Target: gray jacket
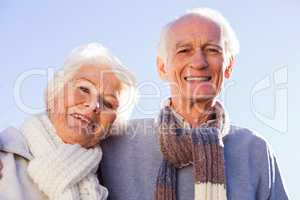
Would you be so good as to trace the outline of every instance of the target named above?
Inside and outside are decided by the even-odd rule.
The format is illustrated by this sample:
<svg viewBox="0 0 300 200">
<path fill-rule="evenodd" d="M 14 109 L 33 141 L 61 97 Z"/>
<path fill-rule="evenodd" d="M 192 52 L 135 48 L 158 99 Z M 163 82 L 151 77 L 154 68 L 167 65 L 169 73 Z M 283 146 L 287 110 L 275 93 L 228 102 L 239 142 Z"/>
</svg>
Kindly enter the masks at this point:
<svg viewBox="0 0 300 200">
<path fill-rule="evenodd" d="M 48 199 L 38 188 L 38 187 L 30 178 L 27 173 L 28 160 L 33 159 L 26 144 L 26 140 L 21 133 L 17 130 L 13 128 L 8 128 L 1 132 L 0 133 L 0 158 L 4 166 L 2 172 L 3 176 L 0 182 L 0 200 L 44 200 Z"/>
<path fill-rule="evenodd" d="M 109 199 L 116 200 L 152 200 L 153 198 L 156 177 L 162 158 L 156 133 L 156 125 L 153 119 L 141 119 L 131 121 L 124 135 L 108 138 L 102 143 L 103 155 L 102 166 L 100 172 L 103 183 L 109 190 Z M 281 177 L 275 156 L 264 139 L 248 129 L 232 126 L 230 132 L 224 139 L 224 145 L 227 188 L 227 195 L 229 200 L 287 200 L 288 198 Z M 19 200 L 23 199 L 30 200 L 47 199 L 43 194 L 28 176 L 26 171 L 27 163 L 31 158 L 25 139 L 17 129 L 9 128 L 0 133 L 1 149 L 0 158 L 4 164 L 3 177 L 0 183 L 0 200 Z M 193 189 L 193 176 L 192 167 L 186 167 L 178 171 L 178 200 L 192 200 L 194 192 Z"/>
<path fill-rule="evenodd" d="M 102 143 L 103 153 L 103 158 L 101 162 L 101 176 L 104 184 L 109 190 L 109 199 L 116 200 L 154 200 L 154 195 L 155 183 L 158 171 L 162 161 L 162 156 L 156 130 L 156 125 L 153 119 L 139 119 L 137 120 L 132 120 L 124 134 L 126 135 L 119 137 L 112 137 L 107 139 Z M 228 200 L 287 200 L 288 198 L 281 177 L 276 158 L 265 140 L 251 130 L 235 126 L 231 126 L 230 133 L 223 139 L 224 145 L 227 194 Z M 194 200 L 194 185 L 193 168 L 190 166 L 178 170 L 178 181 L 177 186 L 178 196 L 178 200 Z"/>
</svg>

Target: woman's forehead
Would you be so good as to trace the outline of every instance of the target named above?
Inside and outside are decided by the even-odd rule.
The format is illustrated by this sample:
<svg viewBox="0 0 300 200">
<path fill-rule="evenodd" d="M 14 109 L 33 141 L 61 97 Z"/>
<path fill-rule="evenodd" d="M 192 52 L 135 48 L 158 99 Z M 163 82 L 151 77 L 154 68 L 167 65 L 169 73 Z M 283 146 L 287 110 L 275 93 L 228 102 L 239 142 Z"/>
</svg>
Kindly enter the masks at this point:
<svg viewBox="0 0 300 200">
<path fill-rule="evenodd" d="M 83 80 L 91 82 L 93 84 L 100 89 L 104 90 L 119 90 L 120 88 L 120 82 L 118 78 L 116 76 L 114 72 L 110 67 L 104 66 L 93 66 L 87 65 L 85 66 L 81 66 L 76 72 L 73 77 L 73 80 Z"/>
<path fill-rule="evenodd" d="M 75 72 L 74 77 L 92 78 L 96 78 L 99 79 L 99 77 L 104 76 L 102 77 L 110 76 L 114 74 L 111 68 L 105 65 L 81 65 L 78 70 Z"/>
</svg>

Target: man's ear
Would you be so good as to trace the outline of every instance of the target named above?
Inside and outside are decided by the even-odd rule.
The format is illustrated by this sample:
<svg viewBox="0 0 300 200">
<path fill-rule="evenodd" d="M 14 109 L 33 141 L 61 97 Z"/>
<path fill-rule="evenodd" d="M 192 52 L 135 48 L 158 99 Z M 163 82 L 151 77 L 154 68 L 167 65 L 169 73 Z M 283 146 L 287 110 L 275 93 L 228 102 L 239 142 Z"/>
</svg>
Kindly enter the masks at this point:
<svg viewBox="0 0 300 200">
<path fill-rule="evenodd" d="M 163 80 L 167 80 L 167 72 L 165 63 L 162 58 L 158 57 L 157 56 L 156 62 L 157 70 L 161 79 Z"/>
<path fill-rule="evenodd" d="M 231 76 L 233 68 L 235 64 L 235 58 L 232 56 L 231 56 L 228 61 L 228 62 L 227 66 L 225 70 L 225 74 L 224 74 L 226 79 L 229 79 Z"/>
</svg>

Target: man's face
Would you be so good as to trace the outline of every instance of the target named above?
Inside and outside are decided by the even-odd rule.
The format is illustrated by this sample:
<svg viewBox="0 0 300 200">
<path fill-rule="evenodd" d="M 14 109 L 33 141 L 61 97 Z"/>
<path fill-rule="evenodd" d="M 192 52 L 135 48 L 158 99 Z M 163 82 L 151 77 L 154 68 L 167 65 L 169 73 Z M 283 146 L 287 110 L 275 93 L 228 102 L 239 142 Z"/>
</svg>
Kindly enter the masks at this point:
<svg viewBox="0 0 300 200">
<path fill-rule="evenodd" d="M 229 78 L 231 71 L 231 66 L 228 64 L 230 59 L 226 59 L 225 49 L 225 45 L 222 39 L 221 28 L 215 23 L 205 18 L 191 15 L 183 18 L 174 23 L 169 30 L 166 41 L 167 58 L 164 60 L 158 58 L 158 69 L 161 77 L 170 82 L 171 92 L 172 97 L 177 97 L 196 100 L 209 99 L 216 97 L 220 91 L 222 86 L 224 77 Z"/>
</svg>

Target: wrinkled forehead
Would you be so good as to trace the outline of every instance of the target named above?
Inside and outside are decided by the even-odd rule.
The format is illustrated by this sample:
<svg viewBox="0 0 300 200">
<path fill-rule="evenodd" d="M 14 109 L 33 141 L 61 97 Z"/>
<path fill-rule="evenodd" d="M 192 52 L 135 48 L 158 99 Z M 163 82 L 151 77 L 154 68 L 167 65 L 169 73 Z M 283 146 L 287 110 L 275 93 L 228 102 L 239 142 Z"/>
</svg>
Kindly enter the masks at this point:
<svg viewBox="0 0 300 200">
<path fill-rule="evenodd" d="M 73 75 L 74 78 L 86 78 L 95 79 L 99 79 L 100 76 L 106 77 L 110 76 L 114 76 L 114 72 L 113 74 L 112 68 L 107 65 L 97 65 L 88 64 L 84 65 L 81 65 Z"/>
<path fill-rule="evenodd" d="M 114 70 L 110 67 L 106 65 L 97 66 L 89 65 L 83 65 L 76 71 L 73 77 L 74 81 L 78 80 L 87 81 L 93 84 L 97 89 L 105 91 L 112 93 L 117 92 L 119 92 L 121 87 L 121 83 L 119 79 L 117 77 Z"/>
<path fill-rule="evenodd" d="M 218 42 L 222 41 L 221 27 L 218 23 L 206 17 L 192 14 L 180 18 L 169 25 L 169 29 L 166 37 L 167 43 L 173 44 L 174 43 L 178 42 L 178 40 L 182 40 L 183 41 L 189 39 L 194 39 L 201 40 Z"/>
</svg>

